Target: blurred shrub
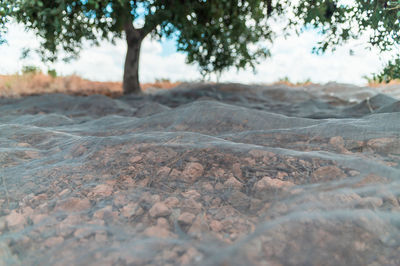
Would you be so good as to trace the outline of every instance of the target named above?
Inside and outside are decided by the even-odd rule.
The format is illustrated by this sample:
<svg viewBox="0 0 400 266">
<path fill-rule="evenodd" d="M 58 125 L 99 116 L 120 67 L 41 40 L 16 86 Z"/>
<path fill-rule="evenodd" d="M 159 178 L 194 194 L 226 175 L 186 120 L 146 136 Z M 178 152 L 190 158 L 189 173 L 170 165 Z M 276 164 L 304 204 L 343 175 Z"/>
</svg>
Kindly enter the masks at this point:
<svg viewBox="0 0 400 266">
<path fill-rule="evenodd" d="M 56 78 L 57 77 L 57 73 L 55 69 L 49 69 L 47 73 L 49 73 L 47 74 L 53 78 Z"/>
<path fill-rule="evenodd" d="M 42 72 L 40 68 L 32 65 L 26 65 L 28 66 L 23 66 L 21 71 L 23 75 L 24 74 L 37 74 Z"/>
</svg>

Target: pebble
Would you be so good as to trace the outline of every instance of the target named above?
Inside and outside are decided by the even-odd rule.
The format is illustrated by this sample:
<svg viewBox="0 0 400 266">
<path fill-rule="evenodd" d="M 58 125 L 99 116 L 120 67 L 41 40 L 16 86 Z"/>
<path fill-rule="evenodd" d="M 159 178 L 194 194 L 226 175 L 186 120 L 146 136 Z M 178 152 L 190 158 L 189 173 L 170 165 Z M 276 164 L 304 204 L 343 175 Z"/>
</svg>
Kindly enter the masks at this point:
<svg viewBox="0 0 400 266">
<path fill-rule="evenodd" d="M 57 245 L 59 245 L 64 242 L 64 238 L 60 236 L 55 236 L 57 237 L 51 237 L 45 240 L 44 245 L 47 247 L 51 248 Z"/>
<path fill-rule="evenodd" d="M 188 179 L 189 181 L 194 182 L 200 177 L 203 175 L 204 171 L 204 166 L 199 163 L 195 162 L 191 162 L 187 164 L 183 172 L 184 177 Z"/>
<path fill-rule="evenodd" d="M 110 196 L 113 192 L 113 187 L 107 184 L 101 184 L 99 185 L 98 185 L 90 192 L 89 193 L 90 196 L 99 197 L 106 197 Z"/>
<path fill-rule="evenodd" d="M 330 165 L 328 166 L 324 166 L 319 168 L 312 173 L 312 178 L 316 181 L 318 181 L 322 179 L 325 180 L 331 180 L 339 178 L 342 178 L 346 176 L 343 171 L 339 168 L 335 166 Z"/>
<path fill-rule="evenodd" d="M 223 228 L 223 227 L 222 223 L 217 220 L 212 220 L 210 223 L 210 227 L 212 231 L 216 232 L 220 232 Z"/>
<path fill-rule="evenodd" d="M 10 212 L 10 214 L 6 216 L 6 219 L 5 219 L 9 228 L 13 228 L 23 226 L 25 223 L 25 217 L 24 215 L 19 213 L 14 210 Z"/>
<path fill-rule="evenodd" d="M 157 226 L 150 226 L 144 230 L 144 235 L 148 236 L 149 237 L 166 238 L 172 237 L 172 233 L 167 229 L 163 227 Z"/>
<path fill-rule="evenodd" d="M 154 218 L 159 217 L 163 217 L 168 216 L 171 214 L 171 210 L 165 203 L 161 202 L 156 202 L 149 211 L 149 215 Z"/>
<path fill-rule="evenodd" d="M 234 188 L 239 190 L 243 188 L 243 184 L 234 177 L 232 175 L 228 180 L 224 182 L 224 186 L 230 188 Z"/>
<path fill-rule="evenodd" d="M 178 222 L 183 225 L 191 225 L 196 216 L 194 214 L 187 212 L 185 212 L 181 214 L 178 218 Z"/>
<path fill-rule="evenodd" d="M 169 197 L 164 200 L 164 204 L 169 208 L 173 208 L 179 205 L 179 201 L 180 202 L 178 198 L 174 197 Z"/>
<path fill-rule="evenodd" d="M 271 177 L 265 176 L 260 180 L 258 181 L 254 184 L 254 190 L 257 192 L 267 190 L 286 190 L 291 187 L 295 184 L 289 181 L 283 181 L 279 179 L 272 179 Z"/>
<path fill-rule="evenodd" d="M 61 211 L 67 211 L 74 212 L 83 211 L 91 207 L 91 203 L 90 203 L 89 199 L 85 198 L 81 199 L 82 198 L 71 197 L 73 198 L 69 198 L 60 202 L 56 205 L 56 210 Z"/>
</svg>

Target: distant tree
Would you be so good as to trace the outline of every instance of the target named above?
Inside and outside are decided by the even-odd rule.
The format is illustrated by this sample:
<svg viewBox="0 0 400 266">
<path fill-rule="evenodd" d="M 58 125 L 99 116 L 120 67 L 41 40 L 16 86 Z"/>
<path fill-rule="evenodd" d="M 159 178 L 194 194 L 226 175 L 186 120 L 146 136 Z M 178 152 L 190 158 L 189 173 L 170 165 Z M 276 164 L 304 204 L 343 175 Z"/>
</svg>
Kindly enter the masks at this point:
<svg viewBox="0 0 400 266">
<path fill-rule="evenodd" d="M 367 1 L 363 0 L 344 1 L 334 0 L 301 0 L 297 1 L 285 1 L 291 6 L 290 10 L 293 10 L 294 15 L 290 22 L 291 26 L 300 26 L 297 30 L 305 25 L 318 28 L 325 39 L 318 44 L 315 50 L 317 52 L 324 52 L 329 49 L 333 49 L 351 39 L 357 39 L 363 36 L 369 35 L 369 47 L 377 47 L 381 52 L 392 51 L 399 51 L 400 37 L 400 0 L 391 1 L 385 0 L 371 0 Z M 389 61 L 386 67 L 379 73 L 374 76 L 374 79 L 381 81 L 389 81 L 392 79 L 400 78 L 400 53 L 397 59 Z"/>
<path fill-rule="evenodd" d="M 273 33 L 268 25 L 268 20 L 272 14 L 281 12 L 279 1 L 267 0 L 195 0 L 191 1 L 177 0 L 152 0 L 148 1 L 110 0 L 1 0 L 9 10 L 8 14 L 28 29 L 34 30 L 42 40 L 40 53 L 43 59 L 53 61 L 57 59 L 57 55 L 60 50 L 65 51 L 71 57 L 76 57 L 82 49 L 83 42 L 88 41 L 96 45 L 102 40 L 109 40 L 113 42 L 119 38 L 126 37 L 128 48 L 125 63 L 123 82 L 124 93 L 134 93 L 140 91 L 139 78 L 138 74 L 141 43 L 146 36 L 150 35 L 155 38 L 172 37 L 176 40 L 177 50 L 187 53 L 187 63 L 197 62 L 202 74 L 222 71 L 233 66 L 239 68 L 254 67 L 258 60 L 269 55 L 265 40 L 272 41 Z M 138 25 L 141 20 L 143 25 L 139 27 L 133 25 Z"/>
<path fill-rule="evenodd" d="M 5 2 L 4 0 L 0 0 L 0 43 L 1 45 L 4 41 L 5 43 L 4 35 L 6 31 L 5 25 L 8 20 L 9 15 L 8 17 L 9 12 L 8 7 Z"/>
</svg>

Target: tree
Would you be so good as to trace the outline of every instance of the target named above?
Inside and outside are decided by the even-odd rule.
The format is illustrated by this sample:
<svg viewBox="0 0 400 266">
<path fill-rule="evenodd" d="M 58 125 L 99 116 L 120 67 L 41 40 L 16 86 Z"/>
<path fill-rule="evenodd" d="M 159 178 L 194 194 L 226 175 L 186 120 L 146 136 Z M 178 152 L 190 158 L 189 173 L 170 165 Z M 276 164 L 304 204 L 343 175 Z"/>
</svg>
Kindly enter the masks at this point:
<svg viewBox="0 0 400 266">
<path fill-rule="evenodd" d="M 203 75 L 222 71 L 233 66 L 238 68 L 253 67 L 261 59 L 269 55 L 265 40 L 272 41 L 273 33 L 268 25 L 268 19 L 274 14 L 282 11 L 277 1 L 267 0 L 195 0 L 191 1 L 177 0 L 152 0 L 148 1 L 118 0 L 55 0 L 51 1 L 39 0 L 3 0 L 9 10 L 7 14 L 18 22 L 24 24 L 27 29 L 34 30 L 42 40 L 40 54 L 44 60 L 54 61 L 61 50 L 65 51 L 69 55 L 67 59 L 76 57 L 82 49 L 83 42 L 88 41 L 96 45 L 102 40 L 109 40 L 113 42 L 119 38 L 125 37 L 128 46 L 124 70 L 123 85 L 124 93 L 135 93 L 140 91 L 139 78 L 138 74 L 141 43 L 146 36 L 150 35 L 155 38 L 167 37 L 176 39 L 177 50 L 187 53 L 187 63 L 197 62 Z M 143 26 L 135 27 L 134 22 L 143 21 Z"/>
<path fill-rule="evenodd" d="M 342 1 L 336 0 L 300 0 L 294 4 L 288 1 L 294 13 L 294 18 L 291 19 L 290 25 L 304 27 L 304 25 L 318 28 L 325 39 L 319 43 L 315 50 L 317 52 L 324 52 L 329 49 L 333 49 L 351 39 L 356 39 L 366 35 L 369 35 L 369 47 L 377 47 L 382 52 L 397 50 L 400 43 L 400 0 L 391 1 L 385 0 L 354 0 L 346 4 Z M 379 73 L 374 75 L 374 79 L 387 82 L 393 79 L 400 78 L 400 53 L 397 59 L 388 62 L 386 67 Z"/>
<path fill-rule="evenodd" d="M 8 20 L 8 16 L 7 15 L 9 12 L 8 7 L 3 0 L 0 0 L 0 44 L 1 44 L 5 41 L 3 37 L 6 31 L 5 25 Z"/>
</svg>

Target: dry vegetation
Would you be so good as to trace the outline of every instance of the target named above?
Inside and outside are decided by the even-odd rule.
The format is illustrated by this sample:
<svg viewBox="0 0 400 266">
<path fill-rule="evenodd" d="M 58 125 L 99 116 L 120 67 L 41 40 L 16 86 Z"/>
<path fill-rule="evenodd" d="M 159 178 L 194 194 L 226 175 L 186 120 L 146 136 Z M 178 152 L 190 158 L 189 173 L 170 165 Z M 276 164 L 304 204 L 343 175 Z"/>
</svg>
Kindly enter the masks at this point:
<svg viewBox="0 0 400 266">
<path fill-rule="evenodd" d="M 76 75 L 72 75 L 63 77 L 54 77 L 41 73 L 28 73 L 26 74 L 4 75 L 0 75 L 0 97 L 16 97 L 48 93 L 63 93 L 75 95 L 81 95 L 102 94 L 112 97 L 116 97 L 122 94 L 122 82 L 102 82 L 86 80 Z M 167 80 L 161 80 L 154 83 L 148 83 L 142 84 L 143 91 L 152 88 L 169 89 L 180 84 L 179 82 L 171 82 Z"/>
</svg>

